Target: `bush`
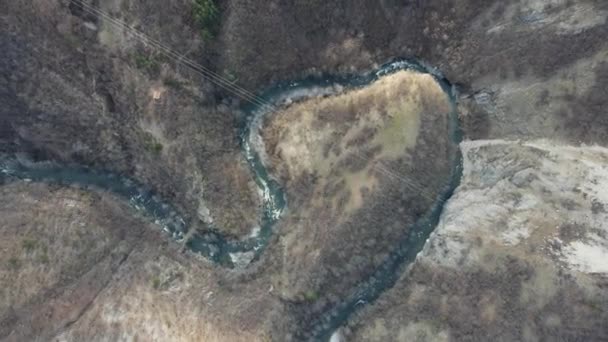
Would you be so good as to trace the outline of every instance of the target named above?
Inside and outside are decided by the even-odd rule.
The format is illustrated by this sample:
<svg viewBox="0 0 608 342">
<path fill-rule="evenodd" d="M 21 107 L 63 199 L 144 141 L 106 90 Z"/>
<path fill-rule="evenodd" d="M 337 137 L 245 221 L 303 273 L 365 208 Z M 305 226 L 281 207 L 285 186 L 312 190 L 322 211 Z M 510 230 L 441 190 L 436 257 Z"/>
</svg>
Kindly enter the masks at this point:
<svg viewBox="0 0 608 342">
<path fill-rule="evenodd" d="M 224 75 L 227 80 L 233 83 L 239 80 L 235 73 L 229 70 L 224 70 Z"/>
<path fill-rule="evenodd" d="M 160 155 L 164 147 L 163 147 L 162 143 L 157 140 L 152 134 L 146 132 L 145 136 L 144 137 L 144 145 L 146 149 L 156 155 Z"/>
<path fill-rule="evenodd" d="M 148 56 L 138 53 L 134 55 L 135 64 L 138 69 L 145 70 L 153 74 L 159 73 L 160 69 L 160 64 L 155 58 L 151 56 Z"/>
<path fill-rule="evenodd" d="M 151 149 L 155 154 L 159 154 L 161 153 L 163 149 L 163 145 L 160 142 L 156 142 L 152 144 Z"/>
<path fill-rule="evenodd" d="M 159 277 L 157 276 L 155 276 L 152 280 L 152 287 L 156 290 L 160 289 L 161 285 L 161 281 Z"/>
<path fill-rule="evenodd" d="M 315 291 L 313 290 L 309 290 L 304 293 L 304 296 L 307 301 L 315 301 L 319 298 L 319 294 Z"/>
<path fill-rule="evenodd" d="M 182 89 L 182 83 L 178 80 L 174 78 L 170 77 L 167 77 L 163 79 L 163 83 L 165 86 L 179 90 Z"/>
<path fill-rule="evenodd" d="M 47 264 L 49 263 L 49 259 L 48 254 L 44 253 L 38 257 L 38 260 L 40 263 Z"/>
<path fill-rule="evenodd" d="M 31 252 L 32 251 L 36 248 L 37 244 L 37 240 L 27 238 L 22 241 L 22 246 L 27 252 Z"/>
<path fill-rule="evenodd" d="M 19 269 L 21 265 L 20 261 L 16 258 L 15 257 L 11 257 L 8 261 L 8 265 L 10 269 L 14 270 L 18 270 Z"/>
<path fill-rule="evenodd" d="M 220 13 L 218 8 L 213 0 L 195 0 L 193 7 L 193 14 L 196 24 L 199 28 L 201 30 L 201 34 L 204 40 L 210 40 L 216 35 L 219 22 L 219 17 Z"/>
</svg>

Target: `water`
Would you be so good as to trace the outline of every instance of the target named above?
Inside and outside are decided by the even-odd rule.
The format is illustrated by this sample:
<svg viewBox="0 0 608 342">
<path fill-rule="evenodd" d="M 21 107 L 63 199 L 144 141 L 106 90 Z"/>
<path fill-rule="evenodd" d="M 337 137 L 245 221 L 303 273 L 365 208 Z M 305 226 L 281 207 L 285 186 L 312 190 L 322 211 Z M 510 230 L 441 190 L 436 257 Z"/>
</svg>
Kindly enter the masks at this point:
<svg viewBox="0 0 608 342">
<path fill-rule="evenodd" d="M 274 110 L 273 106 L 249 105 L 243 108 L 246 114 L 241 125 L 240 139 L 242 148 L 262 197 L 263 209 L 259 230 L 247 239 L 237 241 L 228 239 L 214 226 L 203 232 L 197 232 L 185 243 L 190 249 L 227 268 L 234 266 L 233 256 L 247 252 L 254 261 L 258 259 L 271 239 L 275 223 L 279 220 L 287 202 L 281 186 L 269 175 L 265 166 L 258 130 L 261 118 Z M 157 196 L 145 186 L 123 176 L 101 170 L 93 170 L 85 167 L 60 165 L 48 162 L 36 163 L 14 157 L 0 156 L 0 183 L 18 179 L 30 181 L 56 183 L 63 185 L 97 189 L 108 191 L 125 199 L 137 210 L 154 221 L 169 235 L 178 241 L 183 241 L 188 230 L 187 224 L 170 205 Z M 376 299 L 381 293 L 392 286 L 405 266 L 413 261 L 438 222 L 443 206 L 458 185 L 462 171 L 461 156 L 455 151 L 452 162 L 452 173 L 445 189 L 428 213 L 411 227 L 395 249 L 370 279 L 359 286 L 348 299 L 319 317 L 313 328 L 313 340 L 328 341 L 332 333 L 360 308 Z M 327 75 L 310 77 L 296 82 L 280 83 L 259 95 L 267 103 L 280 104 L 306 97 L 332 93 L 345 88 L 355 88 L 367 85 L 385 75 L 406 69 L 432 74 L 452 101 L 450 137 L 456 146 L 461 140 L 455 102 L 455 95 L 451 85 L 437 70 L 416 61 L 398 59 L 382 66 L 378 70 L 357 75 Z"/>
<path fill-rule="evenodd" d="M 339 328 L 358 310 L 377 299 L 381 293 L 392 287 L 406 267 L 413 262 L 439 221 L 440 216 L 445 203 L 451 196 L 459 184 L 462 173 L 462 159 L 457 145 L 463 140 L 459 125 L 456 101 L 456 93 L 450 82 L 437 70 L 420 62 L 403 59 L 398 59 L 384 65 L 376 71 L 360 75 L 311 77 L 302 81 L 282 84 L 272 89 L 264 95 L 264 99 L 273 103 L 284 103 L 287 99 L 307 96 L 305 89 L 314 89 L 313 94 L 331 93 L 335 88 L 353 88 L 365 86 L 386 75 L 405 69 L 431 74 L 449 97 L 451 105 L 449 134 L 451 140 L 455 147 L 451 162 L 451 171 L 450 178 L 446 180 L 446 185 L 429 211 L 410 228 L 408 232 L 370 278 L 352 291 L 350 296 L 344 300 L 337 306 L 317 317 L 311 328 L 312 341 L 329 341 L 333 333 Z M 255 119 L 260 114 L 254 110 L 251 118 Z M 255 108 L 263 114 L 265 109 Z M 255 125 L 250 124 L 251 129 L 255 130 Z M 304 339 L 303 335 L 299 335 L 298 339 Z"/>
</svg>

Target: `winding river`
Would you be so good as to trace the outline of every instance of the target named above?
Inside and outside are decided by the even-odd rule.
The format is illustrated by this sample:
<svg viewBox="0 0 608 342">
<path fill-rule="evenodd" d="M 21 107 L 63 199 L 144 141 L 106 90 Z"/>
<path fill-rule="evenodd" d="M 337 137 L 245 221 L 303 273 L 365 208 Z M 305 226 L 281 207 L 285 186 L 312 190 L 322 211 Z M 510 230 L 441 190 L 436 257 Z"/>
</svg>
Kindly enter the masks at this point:
<svg viewBox="0 0 608 342">
<path fill-rule="evenodd" d="M 0 156 L 0 184 L 16 180 L 56 183 L 67 186 L 76 186 L 107 191 L 126 199 L 132 207 L 151 219 L 177 241 L 184 241 L 188 229 L 187 224 L 169 204 L 156 195 L 145 186 L 125 177 L 110 172 L 83 167 L 59 165 L 51 162 L 35 162 L 13 156 Z M 246 239 L 237 241 L 227 239 L 219 230 L 212 227 L 205 233 L 197 233 L 186 241 L 186 245 L 194 252 L 198 253 L 221 265 L 232 268 L 237 255 L 248 254 L 253 261 L 259 257 L 271 239 L 274 226 L 286 206 L 285 194 L 278 183 L 269 176 L 260 156 L 257 131 L 260 118 L 273 110 L 273 106 L 249 105 L 242 109 L 246 112 L 240 136 L 243 150 L 263 199 L 263 212 L 260 222 L 260 229 Z M 461 156 L 456 151 L 452 161 L 452 172 L 447 186 L 428 213 L 415 223 L 372 277 L 357 288 L 339 305 L 317 318 L 312 331 L 313 340 L 327 341 L 335 330 L 344 324 L 355 311 L 374 300 L 384 291 L 393 285 L 403 270 L 415 259 L 438 222 L 443 206 L 459 183 L 462 170 Z M 455 91 L 449 82 L 436 70 L 417 61 L 398 59 L 384 65 L 377 70 L 358 75 L 320 76 L 310 77 L 297 82 L 279 84 L 259 95 L 267 103 L 279 104 L 299 98 L 331 92 L 333 87 L 353 88 L 366 86 L 385 75 L 406 69 L 432 74 L 451 100 L 450 138 L 455 145 L 460 144 L 461 137 L 456 108 Z"/>
</svg>

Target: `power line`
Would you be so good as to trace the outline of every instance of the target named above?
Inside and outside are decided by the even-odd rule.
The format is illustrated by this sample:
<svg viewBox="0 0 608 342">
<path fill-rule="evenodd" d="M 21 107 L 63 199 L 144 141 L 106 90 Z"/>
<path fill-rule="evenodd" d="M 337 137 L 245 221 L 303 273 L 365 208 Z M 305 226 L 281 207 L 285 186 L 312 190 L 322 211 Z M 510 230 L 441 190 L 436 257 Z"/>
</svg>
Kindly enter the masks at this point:
<svg viewBox="0 0 608 342">
<path fill-rule="evenodd" d="M 185 65 L 190 68 L 198 74 L 209 80 L 213 83 L 227 90 L 236 96 L 253 104 L 261 107 L 270 111 L 275 111 L 279 109 L 278 107 L 252 92 L 230 81 L 213 71 L 188 58 L 160 42 L 122 21 L 112 16 L 108 13 L 92 5 L 87 4 L 82 0 L 72 0 L 85 11 L 93 15 L 98 15 L 104 18 L 117 27 L 124 29 L 145 44 L 151 45 L 176 63 Z M 372 168 L 387 176 L 401 181 L 412 189 L 418 192 L 429 199 L 435 198 L 424 187 L 398 174 L 384 166 L 381 162 L 377 162 L 381 165 L 372 164 Z M 371 159 L 363 157 L 361 153 L 357 151 L 352 151 L 356 157 L 369 163 Z"/>
<path fill-rule="evenodd" d="M 381 165 L 371 165 L 374 169 L 385 175 L 402 182 L 411 189 L 416 191 L 427 198 L 427 199 L 431 200 L 435 197 L 429 191 L 425 189 L 421 186 L 406 178 L 397 174 L 391 170 L 387 168 L 380 162 L 377 163 Z M 355 157 L 361 160 L 365 161 L 370 162 L 370 160 L 360 156 L 360 153 L 355 151 Z"/>
<path fill-rule="evenodd" d="M 188 58 L 147 35 L 122 21 L 113 17 L 109 14 L 97 8 L 87 4 L 80 0 L 74 0 L 81 8 L 91 14 L 101 16 L 117 27 L 127 30 L 132 35 L 144 43 L 152 46 L 178 64 L 183 64 L 189 67 L 203 77 L 208 79 L 213 83 L 229 91 L 238 97 L 246 100 L 254 104 L 262 106 L 269 106 L 269 103 L 265 101 L 260 97 L 224 78 L 220 75 L 197 63 Z"/>
</svg>

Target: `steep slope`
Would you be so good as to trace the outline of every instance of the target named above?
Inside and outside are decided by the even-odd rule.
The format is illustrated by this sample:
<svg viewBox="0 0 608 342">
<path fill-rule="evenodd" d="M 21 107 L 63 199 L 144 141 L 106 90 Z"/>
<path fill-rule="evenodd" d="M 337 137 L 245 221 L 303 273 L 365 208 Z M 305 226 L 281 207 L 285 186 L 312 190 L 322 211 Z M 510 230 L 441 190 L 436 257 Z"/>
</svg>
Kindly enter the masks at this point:
<svg viewBox="0 0 608 342">
<path fill-rule="evenodd" d="M 257 222 L 259 201 L 247 165 L 238 148 L 238 133 L 233 101 L 219 96 L 210 81 L 205 82 L 197 73 L 181 69 L 174 58 L 168 58 L 112 20 L 119 20 L 144 32 L 154 39 L 159 39 L 186 58 L 199 58 L 203 43 L 191 21 L 192 1 L 175 1 L 165 8 L 161 2 L 138 2 L 124 1 L 104 2 L 94 5 L 105 15 L 94 15 L 78 6 L 79 1 L 3 1 L 0 14 L 2 50 L 0 54 L 1 83 L 0 88 L 2 131 L 0 151 L 30 153 L 41 159 L 80 163 L 127 174 L 152 188 L 174 204 L 185 218 L 195 226 L 205 227 L 205 223 L 213 223 L 216 227 L 236 236 L 247 235 Z"/>
<path fill-rule="evenodd" d="M 0 235 L 0 339 L 7 341 L 51 340 L 62 341 L 125 340 L 129 339 L 175 341 L 266 341 L 274 329 L 283 329 L 290 318 L 283 312 L 283 305 L 269 292 L 270 280 L 262 278 L 238 282 L 238 275 L 219 269 L 192 253 L 183 253 L 176 244 L 167 242 L 160 229 L 143 218 L 134 216 L 135 212 L 119 199 L 109 194 L 23 182 L 15 182 L 0 187 L 0 216 L 2 220 Z"/>
<path fill-rule="evenodd" d="M 523 142 L 490 141 L 464 142 L 462 147 L 465 158 L 464 173 L 461 185 L 445 209 L 440 223 L 415 263 L 396 286 L 358 317 L 347 330 L 349 341 L 477 341 L 493 339 L 527 341 L 550 340 L 574 341 L 583 338 L 587 340 L 602 340 L 608 338 L 606 307 L 608 303 L 607 281 L 608 269 L 605 261 L 608 256 L 607 198 L 608 176 L 606 169 L 608 149 L 596 147 L 568 147 L 545 141 Z"/>
</svg>

